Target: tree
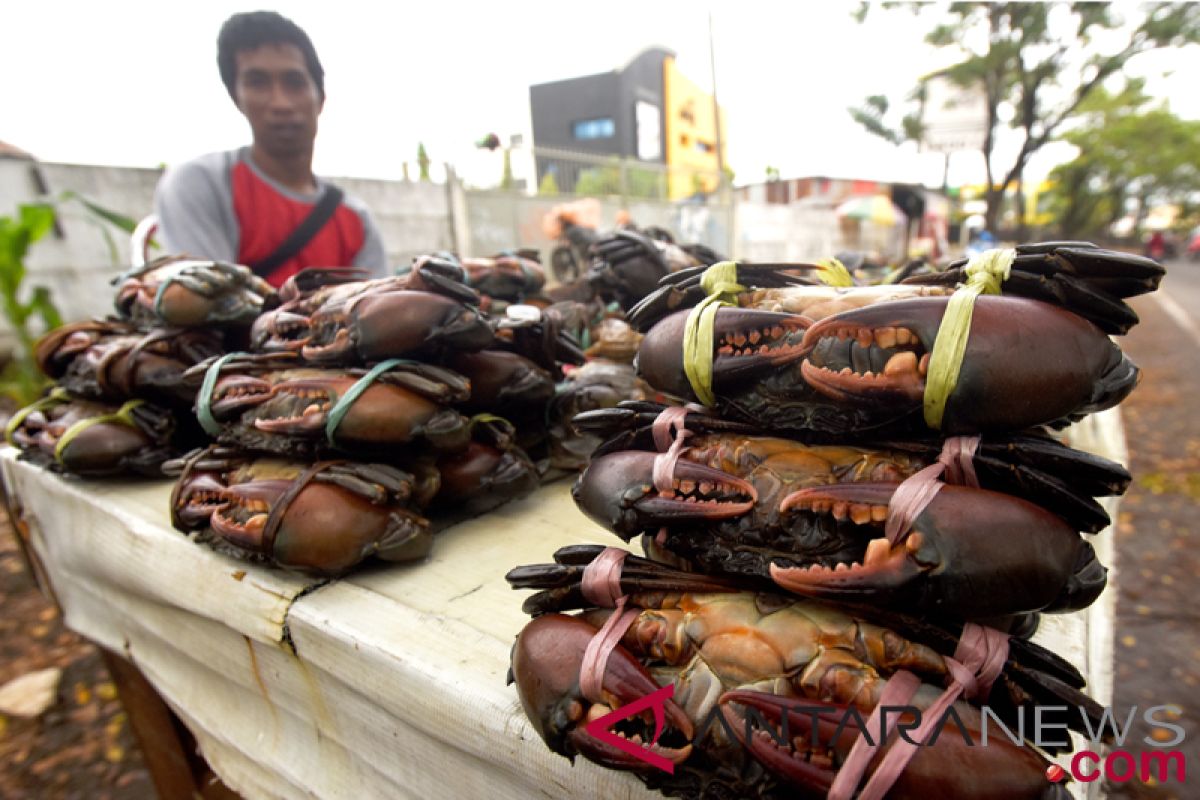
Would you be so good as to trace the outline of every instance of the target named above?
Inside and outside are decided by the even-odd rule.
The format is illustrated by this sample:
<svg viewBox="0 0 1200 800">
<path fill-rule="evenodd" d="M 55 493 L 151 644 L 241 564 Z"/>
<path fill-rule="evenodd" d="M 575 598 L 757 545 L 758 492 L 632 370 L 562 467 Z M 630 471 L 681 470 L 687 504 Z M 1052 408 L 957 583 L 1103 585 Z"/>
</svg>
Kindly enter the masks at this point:
<svg viewBox="0 0 1200 800">
<path fill-rule="evenodd" d="M 1093 92 L 1117 77 L 1132 58 L 1157 48 L 1185 46 L 1200 41 L 1200 5 L 1189 3 L 1155 3 L 1145 6 L 1136 25 L 1126 27 L 1107 3 L 952 3 L 925 39 L 932 46 L 959 50 L 962 59 L 938 73 L 960 86 L 980 88 L 986 101 L 985 136 L 981 147 L 987 176 L 987 227 L 994 230 L 1002 194 L 1011 183 L 1019 185 L 1031 156 L 1053 139 Z M 873 96 L 849 113 L 869 131 L 895 143 L 920 137 L 919 114 L 908 113 L 899 131 L 884 121 L 890 107 L 885 97 Z M 996 171 L 993 156 L 1001 106 L 1006 103 L 1015 111 L 1009 124 L 1023 134 L 1022 144 L 1012 163 Z M 1096 46 L 1098 34 L 1110 39 L 1122 37 L 1117 48 Z M 916 13 L 923 13 L 923 3 L 892 3 L 883 7 L 907 6 Z M 920 104 L 924 77 L 908 100 Z M 868 15 L 865 3 L 856 16 L 860 22 Z"/>
<path fill-rule="evenodd" d="M 430 160 L 422 143 L 418 143 L 417 160 L 419 171 L 419 180 L 423 182 L 428 182 L 431 180 L 429 172 Z"/>
<path fill-rule="evenodd" d="M 1187 205 L 1200 187 L 1200 122 L 1180 120 L 1165 105 L 1146 107 L 1151 100 L 1143 93 L 1143 82 L 1134 80 L 1116 95 L 1100 88 L 1079 106 L 1079 126 L 1060 137 L 1080 151 L 1074 160 L 1056 167 L 1050 178 L 1057 183 L 1050 199 L 1064 238 L 1103 233 L 1134 204 L 1135 228 L 1139 227 L 1152 203 Z"/>
<path fill-rule="evenodd" d="M 557 196 L 559 193 L 559 188 L 553 171 L 547 171 L 544 175 L 538 187 L 538 194 L 544 196 Z"/>
</svg>

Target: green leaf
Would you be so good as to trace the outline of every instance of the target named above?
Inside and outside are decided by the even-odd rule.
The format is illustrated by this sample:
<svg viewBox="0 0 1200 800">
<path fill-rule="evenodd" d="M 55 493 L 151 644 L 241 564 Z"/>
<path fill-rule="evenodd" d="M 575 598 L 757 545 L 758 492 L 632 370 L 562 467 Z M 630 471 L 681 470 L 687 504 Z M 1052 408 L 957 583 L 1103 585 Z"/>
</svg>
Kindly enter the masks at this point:
<svg viewBox="0 0 1200 800">
<path fill-rule="evenodd" d="M 93 214 L 127 233 L 132 234 L 138 222 L 130 217 L 102 206 L 95 202 L 76 192 L 68 190 L 60 194 L 60 201 L 77 201 Z"/>
<path fill-rule="evenodd" d="M 50 288 L 38 286 L 33 288 L 33 294 L 28 307 L 40 316 L 44 322 L 47 331 L 62 325 L 63 321 L 60 313 L 51 298 Z"/>
<path fill-rule="evenodd" d="M 21 224 L 28 230 L 28 241 L 26 246 L 40 239 L 53 227 L 55 219 L 55 211 L 51 205 L 40 203 L 36 204 L 23 204 L 19 206 L 19 216 Z"/>
</svg>

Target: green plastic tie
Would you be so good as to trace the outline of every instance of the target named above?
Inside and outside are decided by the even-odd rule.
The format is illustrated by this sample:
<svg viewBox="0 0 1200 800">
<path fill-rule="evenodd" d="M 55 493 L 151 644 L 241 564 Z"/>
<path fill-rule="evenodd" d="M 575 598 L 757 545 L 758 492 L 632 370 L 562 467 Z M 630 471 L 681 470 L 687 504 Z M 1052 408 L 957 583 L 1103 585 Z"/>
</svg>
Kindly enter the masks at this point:
<svg viewBox="0 0 1200 800">
<path fill-rule="evenodd" d="M 132 416 L 132 411 L 146 402 L 140 399 L 135 399 L 126 402 L 115 412 L 78 421 L 68 428 L 56 444 L 54 454 L 55 459 L 59 464 L 63 464 L 62 456 L 70 442 L 85 430 L 95 425 L 110 423 L 120 423 L 130 427 L 138 427 Z"/>
<path fill-rule="evenodd" d="M 335 432 L 355 401 L 384 373 L 399 365 L 413 365 L 418 363 L 407 359 L 388 359 L 377 364 L 350 387 L 337 401 L 329 413 L 325 429 L 326 438 L 329 446 L 335 446 Z"/>
<path fill-rule="evenodd" d="M 833 287 L 852 287 L 854 283 L 853 278 L 843 263 L 836 258 L 828 258 L 816 261 L 818 279 L 824 284 Z"/>
<path fill-rule="evenodd" d="M 15 445 L 13 438 L 15 432 L 30 414 L 69 401 L 71 396 L 60 386 L 55 386 L 49 395 L 17 411 L 9 420 L 5 428 L 5 440 L 11 445 Z"/>
<path fill-rule="evenodd" d="M 712 389 L 715 314 L 721 306 L 737 306 L 737 295 L 748 289 L 737 282 L 737 262 L 725 261 L 711 265 L 702 275 L 701 284 L 708 296 L 691 310 L 685 325 L 683 348 L 683 364 L 686 376 L 698 400 L 706 406 L 715 406 L 715 398 Z"/>
<path fill-rule="evenodd" d="M 929 428 L 940 430 L 947 402 L 957 383 L 969 334 L 975 300 L 982 294 L 1000 294 L 1002 284 L 1009 276 L 1017 252 L 1012 249 L 992 249 L 974 256 L 966 266 L 967 281 L 952 294 L 937 333 L 931 355 L 924 395 L 924 419 Z"/>
<path fill-rule="evenodd" d="M 211 436 L 216 438 L 221 431 L 221 425 L 214 417 L 211 410 L 212 396 L 222 368 L 230 359 L 243 354 L 234 352 L 226 354 L 218 358 L 208 369 L 197 396 L 197 417 L 203 429 Z"/>
</svg>

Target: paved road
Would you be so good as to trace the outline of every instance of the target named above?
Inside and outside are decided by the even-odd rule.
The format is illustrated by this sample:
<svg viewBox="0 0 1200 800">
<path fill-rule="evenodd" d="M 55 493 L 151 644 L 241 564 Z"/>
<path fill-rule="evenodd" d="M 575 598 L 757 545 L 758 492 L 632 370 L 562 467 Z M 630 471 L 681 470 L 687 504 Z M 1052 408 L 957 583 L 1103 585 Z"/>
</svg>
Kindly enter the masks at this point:
<svg viewBox="0 0 1200 800">
<path fill-rule="evenodd" d="M 1175 302 L 1178 306 L 1187 311 L 1193 320 L 1200 324 L 1200 262 L 1193 262 L 1185 260 L 1178 260 L 1167 263 L 1167 274 L 1160 287 L 1161 294 Z"/>
<path fill-rule="evenodd" d="M 1195 599 L 1200 595 L 1200 548 L 1196 547 L 1200 501 L 1200 326 L 1200 264 L 1172 261 L 1158 293 L 1131 301 L 1143 321 L 1119 341 L 1122 348 L 1143 371 L 1140 385 L 1122 405 L 1133 482 L 1122 503 L 1117 528 L 1117 559 L 1116 679 L 1114 705 L 1119 712 L 1168 703 L 1182 707 L 1186 741 L 1178 747 L 1186 754 L 1188 774 L 1186 784 L 1172 782 L 1147 786 L 1139 781 L 1107 786 L 1112 800 L 1190 800 L 1200 797 L 1200 616 Z M 1151 733 L 1144 724 L 1136 724 L 1129 749 L 1140 753 L 1148 749 L 1142 737 Z"/>
</svg>

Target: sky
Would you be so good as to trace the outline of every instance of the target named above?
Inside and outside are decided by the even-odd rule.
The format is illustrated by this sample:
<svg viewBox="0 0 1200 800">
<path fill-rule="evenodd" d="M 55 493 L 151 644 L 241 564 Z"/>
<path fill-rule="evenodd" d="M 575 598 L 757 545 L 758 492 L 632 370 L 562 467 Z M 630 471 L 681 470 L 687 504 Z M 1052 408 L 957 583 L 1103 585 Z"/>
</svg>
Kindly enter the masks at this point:
<svg viewBox="0 0 1200 800">
<path fill-rule="evenodd" d="M 113 0 L 105 3 L 64 0 L 51 4 L 23 3 L 6 6 L 0 72 L 5 78 L 0 137 L 46 161 L 154 167 L 249 143 L 249 130 L 219 80 L 215 60 L 216 31 L 231 13 L 268 7 L 290 17 L 310 33 L 326 71 L 326 97 L 313 169 L 324 176 L 398 179 L 423 142 L 434 164 L 451 163 L 469 182 L 485 183 L 500 174 L 500 155 L 476 149 L 473 142 L 492 131 L 505 140 L 518 133 L 530 144 L 529 85 L 617 69 L 648 46 L 662 46 L 676 52 L 679 69 L 700 87 L 712 87 L 708 20 L 711 13 L 717 95 L 728 116 L 727 159 L 739 185 L 761 181 L 771 165 L 785 178 L 813 175 L 941 184 L 943 156 L 891 145 L 862 131 L 845 110 L 873 93 L 900 100 L 912 89 L 918 76 L 950 63 L 952 56 L 923 44 L 929 24 L 906 13 L 874 9 L 862 26 L 850 17 L 856 3 L 737 0 L 575 3 L 384 2 L 279 0 L 268 5 L 218 0 L 199 2 Z M 1143 56 L 1129 70 L 1148 78 L 1150 94 L 1170 98 L 1172 111 L 1186 118 L 1200 119 L 1200 51 L 1191 49 Z M 950 185 L 983 181 L 983 161 L 977 153 L 961 152 L 950 157 Z M 1029 168 L 1032 180 L 1072 154 L 1067 146 L 1050 149 Z M 1010 137 L 1000 147 L 1013 153 L 1020 140 Z M 517 178 L 527 163 L 517 152 Z"/>
</svg>

